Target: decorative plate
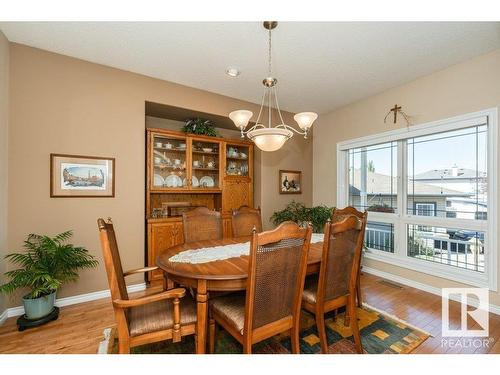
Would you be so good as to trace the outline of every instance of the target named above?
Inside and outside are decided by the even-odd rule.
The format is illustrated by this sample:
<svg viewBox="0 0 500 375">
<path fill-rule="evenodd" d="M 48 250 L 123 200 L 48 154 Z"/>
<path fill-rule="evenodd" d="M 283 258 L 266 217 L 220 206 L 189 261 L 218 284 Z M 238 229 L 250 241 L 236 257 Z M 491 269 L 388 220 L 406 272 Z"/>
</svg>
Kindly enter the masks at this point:
<svg viewBox="0 0 500 375">
<path fill-rule="evenodd" d="M 205 187 L 214 187 L 215 185 L 213 178 L 210 176 L 204 176 L 200 179 L 199 184 L 200 186 Z"/>
<path fill-rule="evenodd" d="M 197 178 L 198 177 L 192 176 L 192 187 L 199 187 L 199 182 Z M 187 181 L 185 177 L 183 180 L 183 186 L 187 186 Z"/>
<path fill-rule="evenodd" d="M 165 178 L 165 183 L 167 187 L 182 187 L 182 181 L 180 177 L 174 174 L 171 174 Z"/>
<path fill-rule="evenodd" d="M 195 187 L 199 187 L 200 183 L 199 185 L 199 181 L 196 176 L 192 176 L 192 186 Z"/>
<path fill-rule="evenodd" d="M 164 185 L 164 181 L 163 177 L 158 174 L 154 174 L 154 186 L 162 186 Z"/>
</svg>

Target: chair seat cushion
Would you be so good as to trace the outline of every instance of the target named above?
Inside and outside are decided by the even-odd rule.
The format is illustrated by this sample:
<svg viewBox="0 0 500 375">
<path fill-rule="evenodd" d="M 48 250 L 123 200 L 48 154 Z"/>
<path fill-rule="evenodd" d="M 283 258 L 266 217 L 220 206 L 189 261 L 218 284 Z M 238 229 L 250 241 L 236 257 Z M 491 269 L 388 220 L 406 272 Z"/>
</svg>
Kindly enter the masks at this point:
<svg viewBox="0 0 500 375">
<path fill-rule="evenodd" d="M 174 323 L 173 318 L 173 299 L 169 299 L 155 302 L 140 306 L 130 308 L 128 312 L 130 336 L 136 336 L 157 331 L 173 328 Z M 180 299 L 181 325 L 186 325 L 195 323 L 197 319 L 196 303 L 188 293 L 186 296 Z"/>
<path fill-rule="evenodd" d="M 302 300 L 311 304 L 316 304 L 317 300 L 318 277 L 314 278 L 306 278 L 304 289 L 302 297 Z"/>
<path fill-rule="evenodd" d="M 244 323 L 245 319 L 245 293 L 232 293 L 232 294 L 225 296 L 218 297 L 210 300 L 210 307 L 213 315 L 218 315 L 230 324 L 241 334 L 243 334 Z"/>
</svg>

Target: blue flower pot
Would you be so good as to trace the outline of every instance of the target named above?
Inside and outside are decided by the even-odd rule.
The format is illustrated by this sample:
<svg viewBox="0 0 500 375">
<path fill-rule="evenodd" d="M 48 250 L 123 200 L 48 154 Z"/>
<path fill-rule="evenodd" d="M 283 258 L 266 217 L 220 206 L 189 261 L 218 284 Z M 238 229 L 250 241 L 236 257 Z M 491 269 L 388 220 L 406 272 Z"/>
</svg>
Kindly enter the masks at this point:
<svg viewBox="0 0 500 375">
<path fill-rule="evenodd" d="M 53 309 L 56 297 L 56 291 L 48 295 L 37 298 L 27 298 L 27 296 L 23 297 L 22 301 L 24 306 L 25 314 L 27 319 L 34 320 L 39 319 L 49 314 Z"/>
</svg>

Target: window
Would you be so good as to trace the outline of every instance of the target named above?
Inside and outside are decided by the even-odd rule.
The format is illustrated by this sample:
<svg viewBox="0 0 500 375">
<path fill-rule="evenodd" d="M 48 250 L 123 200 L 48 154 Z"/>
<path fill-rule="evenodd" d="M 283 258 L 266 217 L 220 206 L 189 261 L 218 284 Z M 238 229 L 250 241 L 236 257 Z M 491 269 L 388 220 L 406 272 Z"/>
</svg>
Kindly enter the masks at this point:
<svg viewBox="0 0 500 375">
<path fill-rule="evenodd" d="M 368 257 L 442 277 L 496 290 L 497 264 L 495 200 L 497 181 L 496 158 L 497 138 L 497 110 L 493 109 L 455 118 L 393 131 L 382 134 L 344 142 L 338 143 L 338 205 L 354 205 L 358 210 L 369 210 L 365 239 Z"/>
<path fill-rule="evenodd" d="M 415 203 L 415 214 L 419 216 L 436 216 L 436 203 Z"/>
<path fill-rule="evenodd" d="M 407 248 L 407 253 L 409 257 L 435 262 L 447 265 L 476 271 L 480 272 L 484 272 L 484 232 L 464 231 L 453 229 L 438 227 L 434 227 L 430 230 L 421 231 L 420 226 L 410 224 L 407 227 L 408 234 L 407 239 L 408 243 Z"/>
<path fill-rule="evenodd" d="M 479 211 L 475 213 L 475 219 L 478 220 L 487 220 L 487 212 L 481 211 Z"/>
<path fill-rule="evenodd" d="M 369 248 L 380 250 L 385 252 L 394 253 L 394 228 L 393 224 L 378 222 L 369 221 L 367 224 L 365 234 L 365 245 Z"/>
<path fill-rule="evenodd" d="M 389 143 L 366 147 L 349 149 L 349 205 L 353 206 L 362 211 L 366 210 L 380 212 L 396 212 L 397 208 L 397 173 L 396 142 Z"/>
<path fill-rule="evenodd" d="M 486 143 L 487 125 L 480 125 L 451 131 L 411 138 L 406 141 L 407 153 L 407 190 L 408 214 L 423 216 L 421 212 L 416 212 L 422 205 L 418 203 L 424 197 L 433 197 L 437 199 L 437 207 L 435 214 L 426 216 L 446 217 L 447 207 L 456 212 L 458 218 L 476 220 L 475 213 L 481 210 L 487 212 L 487 193 L 488 189 L 487 176 L 487 150 Z"/>
</svg>

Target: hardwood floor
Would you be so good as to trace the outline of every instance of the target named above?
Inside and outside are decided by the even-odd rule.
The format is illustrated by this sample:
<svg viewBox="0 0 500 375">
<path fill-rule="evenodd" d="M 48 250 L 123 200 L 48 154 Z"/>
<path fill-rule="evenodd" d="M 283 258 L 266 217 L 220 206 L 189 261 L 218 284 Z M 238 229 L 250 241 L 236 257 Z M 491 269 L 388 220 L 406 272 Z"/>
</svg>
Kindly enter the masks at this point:
<svg viewBox="0 0 500 375">
<path fill-rule="evenodd" d="M 114 325 L 114 314 L 109 299 L 103 299 L 86 303 L 61 308 L 59 319 L 44 326 L 20 332 L 17 331 L 16 318 L 9 318 L 0 328 L 0 353 L 96 353 L 104 328 Z M 426 340 L 414 353 L 500 353 L 500 316 L 490 314 L 490 334 L 491 340 L 488 347 L 441 347 L 441 297 L 412 288 L 392 283 L 372 275 L 364 274 L 361 283 L 365 303 L 394 315 L 430 333 L 434 336 Z M 450 307 L 451 320 L 455 325 L 459 320 L 459 303 L 452 303 Z M 155 290 L 152 287 L 149 291 L 136 293 L 137 296 Z"/>
</svg>

